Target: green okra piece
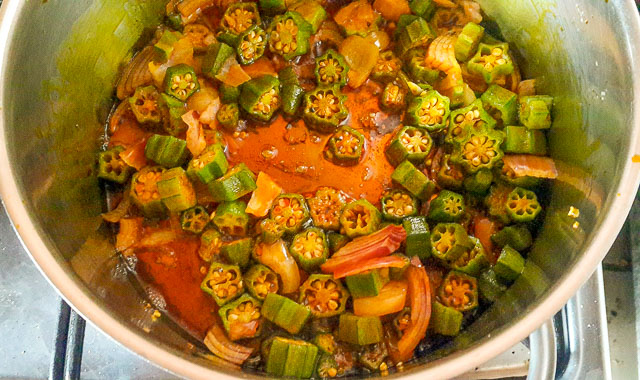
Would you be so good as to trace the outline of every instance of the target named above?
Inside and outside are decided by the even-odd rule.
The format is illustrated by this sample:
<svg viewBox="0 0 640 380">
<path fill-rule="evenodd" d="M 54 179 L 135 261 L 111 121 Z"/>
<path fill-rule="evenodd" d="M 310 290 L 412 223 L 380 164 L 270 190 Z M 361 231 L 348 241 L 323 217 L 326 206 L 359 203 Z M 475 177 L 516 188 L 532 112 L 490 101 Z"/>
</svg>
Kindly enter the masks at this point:
<svg viewBox="0 0 640 380">
<path fill-rule="evenodd" d="M 160 198 L 167 209 L 171 212 L 181 212 L 195 206 L 197 202 L 196 195 L 192 185 L 187 176 L 185 171 L 181 167 L 177 167 L 163 171 L 161 178 L 157 183 L 157 187 Z"/>
<path fill-rule="evenodd" d="M 162 33 L 161 37 L 154 45 L 154 52 L 159 62 L 166 62 L 170 57 L 174 49 L 174 45 L 178 40 L 182 38 L 182 34 L 178 32 L 172 31 L 166 28 Z"/>
<path fill-rule="evenodd" d="M 225 11 L 220 22 L 220 27 L 226 32 L 235 35 L 239 35 L 254 25 L 260 25 L 261 21 L 256 2 L 236 2 L 230 4 Z"/>
<path fill-rule="evenodd" d="M 327 148 L 324 153 L 325 157 L 336 165 L 347 166 L 352 166 L 358 164 L 364 153 L 364 144 L 365 138 L 359 131 L 347 126 L 342 126 L 336 130 L 327 143 Z"/>
<path fill-rule="evenodd" d="M 400 16 L 398 21 L 396 25 L 396 28 L 393 35 L 394 40 L 398 40 L 397 39 L 400 33 L 401 32 L 411 23 L 421 18 L 421 16 L 413 14 L 404 14 Z"/>
<path fill-rule="evenodd" d="M 452 223 L 440 223 L 432 228 L 430 239 L 431 238 L 432 253 L 434 257 L 446 263 L 452 262 L 456 260 L 466 251 L 474 247 L 474 242 L 471 240 L 466 231 L 460 224 Z"/>
<path fill-rule="evenodd" d="M 450 267 L 455 270 L 465 273 L 472 276 L 476 276 L 484 269 L 490 265 L 490 263 L 487 257 L 486 252 L 479 239 L 473 237 L 469 238 L 474 242 L 474 246 L 470 249 L 466 250 L 458 259 L 450 263 Z"/>
<path fill-rule="evenodd" d="M 286 115 L 291 116 L 296 115 L 304 97 L 304 90 L 301 86 L 296 75 L 291 65 L 279 71 L 278 75 L 281 85 L 282 110 Z"/>
<path fill-rule="evenodd" d="M 311 217 L 315 226 L 327 230 L 340 230 L 340 223 L 339 218 L 346 202 L 346 196 L 340 191 L 331 187 L 320 187 L 316 192 L 314 196 L 307 199 L 308 204 Z"/>
<path fill-rule="evenodd" d="M 445 141 L 450 144 L 457 145 L 461 144 L 464 139 L 473 131 L 481 131 L 494 129 L 497 123 L 485 110 L 481 99 L 477 99 L 466 107 L 452 111 Z"/>
<path fill-rule="evenodd" d="M 140 210 L 145 217 L 150 218 L 156 218 L 164 216 L 167 210 L 162 202 L 160 194 L 158 190 L 158 182 L 161 180 L 164 169 L 158 166 L 146 166 L 133 175 L 131 182 L 130 196 L 132 201 Z"/>
<path fill-rule="evenodd" d="M 420 200 L 428 200 L 435 188 L 435 184 L 423 173 L 418 169 L 409 161 L 405 160 L 397 166 L 391 176 L 392 180 L 403 187 Z"/>
<path fill-rule="evenodd" d="M 219 144 L 214 144 L 209 146 L 197 157 L 191 159 L 187 167 L 187 174 L 193 182 L 198 181 L 204 184 L 208 184 L 212 181 L 223 176 L 227 172 L 229 165 L 224 152 L 224 148 Z"/>
<path fill-rule="evenodd" d="M 130 108 L 139 123 L 144 124 L 159 124 L 162 120 L 162 113 L 160 108 L 161 102 L 161 96 L 157 89 L 153 86 L 145 86 L 136 88 L 135 92 L 129 99 Z"/>
<path fill-rule="evenodd" d="M 271 322 L 292 334 L 297 334 L 305 324 L 311 315 L 311 311 L 306 307 L 297 303 L 289 298 L 273 293 L 268 293 L 264 301 L 262 311 L 264 317 Z"/>
<path fill-rule="evenodd" d="M 183 211 L 180 218 L 181 228 L 185 231 L 193 233 L 198 234 L 202 233 L 209 222 L 209 215 L 205 208 L 199 205 L 197 205 L 189 209 Z"/>
<path fill-rule="evenodd" d="M 406 278 L 405 275 L 406 271 L 409 267 L 411 265 L 409 257 L 401 254 L 395 254 L 393 255 L 401 258 L 405 261 L 405 265 L 402 267 L 395 267 L 389 268 L 389 276 L 390 280 L 397 281 L 401 281 Z M 429 250 L 429 255 L 430 253 L 430 248 Z"/>
<path fill-rule="evenodd" d="M 478 46 L 484 35 L 484 28 L 481 26 L 472 22 L 468 22 L 463 28 L 454 45 L 454 50 L 457 61 L 466 62 L 477 53 Z"/>
<path fill-rule="evenodd" d="M 249 263 L 249 262 L 253 248 L 253 239 L 249 237 L 241 239 L 223 243 L 220 249 L 220 252 L 225 259 L 230 263 L 238 266 L 244 269 Z"/>
<path fill-rule="evenodd" d="M 348 77 L 349 67 L 342 55 L 333 49 L 329 49 L 321 56 L 315 59 L 315 74 L 316 80 L 319 86 L 338 86 L 341 88 L 346 85 Z"/>
<path fill-rule="evenodd" d="M 219 87 L 220 100 L 224 104 L 237 103 L 240 95 L 240 86 L 232 86 L 222 83 L 221 83 Z"/>
<path fill-rule="evenodd" d="M 207 228 L 200 236 L 200 245 L 198 250 L 198 254 L 202 260 L 206 262 L 210 262 L 214 256 L 216 256 L 220 253 L 220 249 L 223 243 L 222 236 L 215 228 Z"/>
<path fill-rule="evenodd" d="M 417 18 L 410 21 L 402 28 L 398 27 L 395 52 L 399 57 L 403 57 L 408 52 L 412 49 L 417 47 L 426 46 L 437 36 L 428 23 L 422 18 Z"/>
<path fill-rule="evenodd" d="M 528 128 L 523 126 L 506 126 L 504 130 L 505 132 L 505 140 L 503 146 L 503 150 L 507 153 L 513 153 L 539 155 L 547 155 L 547 148 L 546 137 L 543 131 Z"/>
<path fill-rule="evenodd" d="M 345 313 L 340 315 L 338 331 L 338 338 L 342 341 L 352 344 L 363 346 L 364 345 L 379 343 L 384 339 L 384 334 L 382 324 L 379 317 L 375 316 L 365 317 L 356 316 L 350 313 Z"/>
<path fill-rule="evenodd" d="M 464 188 L 471 193 L 483 195 L 487 193 L 493 181 L 493 171 L 486 169 L 481 169 L 475 173 L 465 178 L 463 182 Z"/>
<path fill-rule="evenodd" d="M 249 222 L 249 217 L 245 210 L 247 206 L 245 202 L 240 200 L 221 202 L 217 207 L 212 220 L 217 229 L 224 234 L 232 236 L 246 236 Z"/>
<path fill-rule="evenodd" d="M 221 105 L 216 115 L 216 119 L 224 129 L 232 132 L 238 130 L 238 125 L 240 118 L 240 111 L 239 107 L 237 103 L 227 103 Z"/>
<path fill-rule="evenodd" d="M 279 287 L 279 282 L 277 274 L 267 267 L 261 264 L 255 264 L 244 274 L 244 281 L 247 291 L 254 297 L 261 301 L 263 301 L 269 293 L 278 293 Z"/>
<path fill-rule="evenodd" d="M 255 190 L 257 186 L 255 181 L 256 177 L 247 167 L 244 163 L 241 163 L 228 170 L 226 174 L 219 178 L 208 183 L 208 187 L 214 201 L 216 202 L 229 201 L 233 201 Z"/>
<path fill-rule="evenodd" d="M 292 5 L 289 6 L 289 11 L 298 12 L 303 18 L 306 21 L 310 24 L 312 28 L 311 31 L 314 35 L 318 30 L 323 21 L 327 18 L 327 13 L 324 8 L 321 4 L 314 0 L 301 0 L 299 1 L 294 1 Z"/>
<path fill-rule="evenodd" d="M 382 218 L 378 209 L 364 198 L 350 203 L 345 206 L 340 217 L 340 223 L 345 235 L 350 238 L 371 234 L 378 229 Z"/>
<path fill-rule="evenodd" d="M 318 348 L 314 345 L 305 341 L 292 339 L 281 337 L 276 337 L 271 340 L 266 342 L 268 346 L 264 355 L 265 361 L 265 372 L 271 375 L 280 377 L 307 378 L 312 377 L 315 372 L 318 358 Z"/>
<path fill-rule="evenodd" d="M 201 289 L 212 297 L 218 306 L 222 306 L 240 296 L 244 291 L 244 285 L 241 271 L 239 267 L 235 265 L 228 265 L 216 262 L 212 262 L 210 266 L 208 272 L 201 285 Z"/>
<path fill-rule="evenodd" d="M 260 301 L 245 293 L 233 302 L 228 303 L 219 309 L 218 312 L 228 336 L 233 341 L 243 339 L 256 337 L 260 332 L 262 326 L 261 311 L 262 306 Z"/>
<path fill-rule="evenodd" d="M 215 36 L 218 42 L 226 45 L 233 48 L 234 53 L 235 51 L 233 47 L 237 45 L 239 40 L 239 35 L 228 31 L 223 30 L 219 30 Z M 234 55 L 230 55 L 225 59 L 231 59 L 235 60 L 236 59 Z M 211 60 L 213 61 L 214 56 L 212 56 Z M 209 64 L 213 66 L 210 62 Z M 207 75 L 204 71 L 205 75 Z M 213 45 L 216 43 L 212 44 Z"/>
<path fill-rule="evenodd" d="M 334 335 L 330 333 L 318 333 L 314 338 L 313 343 L 318 347 L 321 352 L 325 354 L 332 355 L 336 352 L 337 348 L 337 344 Z"/>
<path fill-rule="evenodd" d="M 326 261 L 329 255 L 329 249 L 325 234 L 320 228 L 311 227 L 295 235 L 289 247 L 289 251 L 302 269 L 308 272 L 316 271 L 320 265 Z"/>
<path fill-rule="evenodd" d="M 431 151 L 434 142 L 428 132 L 422 129 L 410 126 L 405 126 L 398 131 L 385 150 L 385 154 L 388 160 L 392 165 L 396 166 L 406 160 L 416 164 L 423 163 Z"/>
<path fill-rule="evenodd" d="M 511 220 L 509 215 L 505 206 L 509 196 L 514 187 L 499 183 L 490 188 L 489 194 L 484 198 L 484 203 L 487 208 L 488 214 L 504 224 L 508 224 Z"/>
<path fill-rule="evenodd" d="M 430 203 L 428 218 L 436 222 L 457 222 L 463 215 L 465 211 L 465 203 L 462 195 L 448 190 L 442 190 Z"/>
<path fill-rule="evenodd" d="M 129 178 L 131 174 L 135 171 L 133 167 L 129 166 L 119 155 L 125 150 L 122 146 L 117 146 L 98 154 L 98 178 L 121 184 L 124 184 Z"/>
<path fill-rule="evenodd" d="M 287 8 L 285 0 L 259 0 L 258 2 L 261 13 L 271 16 L 285 12 Z"/>
<path fill-rule="evenodd" d="M 517 94 L 498 85 L 492 84 L 488 88 L 482 95 L 480 98 L 486 111 L 496 120 L 499 126 L 503 126 L 512 125 L 518 121 L 518 98 Z"/>
<path fill-rule="evenodd" d="M 284 226 L 276 222 L 270 218 L 265 218 L 259 223 L 259 227 L 261 240 L 267 244 L 272 244 L 281 239 L 285 232 Z"/>
<path fill-rule="evenodd" d="M 461 189 L 465 178 L 460 166 L 452 162 L 449 154 L 445 154 L 442 158 L 440 167 L 436 175 L 436 180 L 438 184 L 441 188 Z"/>
<path fill-rule="evenodd" d="M 269 75 L 265 75 L 260 77 L 252 79 L 242 85 L 239 101 L 240 108 L 250 117 L 258 121 L 267 122 L 272 118 L 276 110 L 280 108 L 281 104 L 280 87 L 280 82 L 276 77 Z"/>
<path fill-rule="evenodd" d="M 178 64 L 167 69 L 164 80 L 164 92 L 183 102 L 200 89 L 199 81 L 195 72 L 191 66 L 184 64 Z"/>
<path fill-rule="evenodd" d="M 419 208 L 418 200 L 406 191 L 399 189 L 393 189 L 385 192 L 381 198 L 382 212 L 382 216 L 385 220 L 397 223 L 402 222 L 405 218 L 417 215 Z"/>
<path fill-rule="evenodd" d="M 227 60 L 234 57 L 235 51 L 232 47 L 225 43 L 221 42 L 217 42 L 212 44 L 208 47 L 202 62 L 202 73 L 211 79 L 216 79 L 216 77 L 221 71 L 224 65 Z"/>
<path fill-rule="evenodd" d="M 351 240 L 345 235 L 340 234 L 335 232 L 330 232 L 326 234 L 330 253 L 333 254 L 336 252 Z"/>
<path fill-rule="evenodd" d="M 413 49 L 406 53 L 406 55 L 404 67 L 406 72 L 412 80 L 418 83 L 426 83 L 433 85 L 440 77 L 440 71 L 432 69 L 426 62 L 425 58 L 427 55 L 427 49 L 423 48 L 416 48 L 418 49 Z"/>
<path fill-rule="evenodd" d="M 166 21 L 167 25 L 171 27 L 173 29 L 180 31 L 182 31 L 184 26 L 183 24 L 183 20 L 181 14 L 178 12 L 172 12 L 168 14 L 167 13 Z"/>
<path fill-rule="evenodd" d="M 345 105 L 347 97 L 341 93 L 339 87 L 319 87 L 306 93 L 304 97 L 303 110 L 303 119 L 308 126 L 317 130 L 322 133 L 333 133 L 338 126 L 348 115 L 348 111 Z"/>
<path fill-rule="evenodd" d="M 542 209 L 536 195 L 533 191 L 518 187 L 517 187 L 507 196 L 507 200 L 505 205 L 507 213 L 512 221 L 519 223 L 532 221 L 535 219 Z"/>
<path fill-rule="evenodd" d="M 365 272 L 345 277 L 345 281 L 350 293 L 353 298 L 360 298 L 377 296 L 384 285 L 388 282 L 388 278 L 381 276 L 379 270 L 370 270 Z"/>
<path fill-rule="evenodd" d="M 151 160 L 160 165 L 167 168 L 171 168 L 178 167 L 184 163 L 188 157 L 189 153 L 187 146 L 186 141 L 172 136 L 153 134 L 147 141 L 144 152 L 147 159 Z"/>
<path fill-rule="evenodd" d="M 551 125 L 551 113 L 553 105 L 553 100 L 552 96 L 540 95 L 534 96 L 524 96 L 519 99 L 519 118 L 521 123 L 526 127 L 530 129 L 548 129 Z"/>
<path fill-rule="evenodd" d="M 262 57 L 265 51 L 268 39 L 265 31 L 257 25 L 253 25 L 239 35 L 236 47 L 236 54 L 241 65 L 248 65 L 253 63 L 257 60 Z"/>
<path fill-rule="evenodd" d="M 512 74 L 514 70 L 514 66 L 511 58 L 508 52 L 510 46 L 506 43 L 500 43 L 492 45 L 484 43 L 480 43 L 476 53 L 467 63 L 467 67 L 470 73 L 482 76 L 487 84 L 494 83 L 499 76 Z"/>
<path fill-rule="evenodd" d="M 317 366 L 316 371 L 317 376 L 321 378 L 328 378 L 335 377 L 339 372 L 339 367 L 333 355 L 324 353 L 319 357 Z"/>
<path fill-rule="evenodd" d="M 313 274 L 300 286 L 299 297 L 299 303 L 309 308 L 314 318 L 326 318 L 335 316 L 343 313 L 350 295 L 346 288 L 341 284 L 340 280 L 333 278 L 333 275 L 317 274 Z"/>
<path fill-rule="evenodd" d="M 290 60 L 297 56 L 303 55 L 307 53 L 310 47 L 309 42 L 312 32 L 313 26 L 304 19 L 300 13 L 292 11 L 287 11 L 286 13 L 274 17 L 267 31 L 269 38 L 269 48 L 272 53 L 280 55 L 286 60 Z"/>
<path fill-rule="evenodd" d="M 431 317 L 429 325 L 429 329 L 434 333 L 446 336 L 456 336 L 460 331 L 462 325 L 463 315 L 462 313 L 454 308 L 445 306 L 436 300 L 432 305 Z"/>
<path fill-rule="evenodd" d="M 436 9 L 436 4 L 431 0 L 410 0 L 409 5 L 410 9 L 413 15 L 419 16 L 426 20 L 430 20 L 434 13 Z"/>
<path fill-rule="evenodd" d="M 495 271 L 491 268 L 489 268 L 480 273 L 477 281 L 479 290 L 479 295 L 485 300 L 491 303 L 495 302 L 508 288 L 503 284 L 500 281 L 497 277 Z"/>
<path fill-rule="evenodd" d="M 498 130 L 485 129 L 481 131 L 471 130 L 455 149 L 451 157 L 452 161 L 460 165 L 468 173 L 473 174 L 484 169 L 491 169 L 501 161 L 504 154 L 501 148 L 502 143 L 504 140 L 504 134 Z"/>
<path fill-rule="evenodd" d="M 404 88 L 395 83 L 391 82 L 386 84 L 381 96 L 380 100 L 382 109 L 389 113 L 393 113 L 401 110 L 404 108 L 406 101 L 405 102 L 407 92 Z"/>
<path fill-rule="evenodd" d="M 433 90 L 423 95 L 415 97 L 408 103 L 405 119 L 408 124 L 425 129 L 431 132 L 441 131 L 447 127 L 447 123 L 450 113 L 450 103 L 448 98 L 440 95 L 437 91 Z"/>
<path fill-rule="evenodd" d="M 185 103 L 169 95 L 162 93 L 160 96 L 160 103 L 165 114 L 165 119 L 162 124 L 164 131 L 172 136 L 176 137 L 187 131 L 188 125 L 183 121 L 182 116 L 187 110 Z"/>
<path fill-rule="evenodd" d="M 417 256 L 422 260 L 428 259 L 432 253 L 430 230 L 425 217 L 419 216 L 414 216 L 410 217 L 407 217 L 401 222 L 407 234 L 405 245 L 405 254 L 410 257 Z"/>
<path fill-rule="evenodd" d="M 370 77 L 374 80 L 384 83 L 391 82 L 396 79 L 397 76 L 402 67 L 402 61 L 398 58 L 395 55 L 392 50 L 388 50 L 381 53 L 380 54 L 372 72 L 371 71 Z"/>
<path fill-rule="evenodd" d="M 500 255 L 497 260 L 497 261 L 493 268 L 498 277 L 508 282 L 514 282 L 522 272 L 524 270 L 525 260 L 519 253 L 519 252 L 507 245 L 503 247 Z"/>
<path fill-rule="evenodd" d="M 517 224 L 519 225 L 506 226 L 491 236 L 491 241 L 499 247 L 510 246 L 517 251 L 521 251 L 525 250 L 531 246 L 533 241 L 532 234 L 526 226 L 522 224 Z"/>
<path fill-rule="evenodd" d="M 270 213 L 270 218 L 283 227 L 285 234 L 294 234 L 300 231 L 302 227 L 309 219 L 309 209 L 303 196 L 292 193 L 280 194 L 274 201 Z"/>
<path fill-rule="evenodd" d="M 473 277 L 458 271 L 452 270 L 443 280 L 438 293 L 440 302 L 445 306 L 450 307 L 461 312 L 468 311 L 474 309 L 478 306 L 478 291 L 477 280 Z"/>
<path fill-rule="evenodd" d="M 384 343 L 377 343 L 363 346 L 359 354 L 358 359 L 359 363 L 363 365 L 366 368 L 372 371 L 378 371 L 380 368 L 380 366 L 389 355 L 386 344 Z"/>
</svg>

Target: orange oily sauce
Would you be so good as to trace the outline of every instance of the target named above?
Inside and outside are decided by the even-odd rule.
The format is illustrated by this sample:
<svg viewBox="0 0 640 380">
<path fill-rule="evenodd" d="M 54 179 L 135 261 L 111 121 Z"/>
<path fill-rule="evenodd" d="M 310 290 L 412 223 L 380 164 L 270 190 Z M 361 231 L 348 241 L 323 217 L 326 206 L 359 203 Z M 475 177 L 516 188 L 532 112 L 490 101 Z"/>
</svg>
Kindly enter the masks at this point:
<svg viewBox="0 0 640 380">
<path fill-rule="evenodd" d="M 387 143 L 393 136 L 392 132 L 400 125 L 400 117 L 396 115 L 389 115 L 381 111 L 378 102 L 380 87 L 371 81 L 360 89 L 352 90 L 346 87 L 344 91 L 348 98 L 346 104 L 349 115 L 342 125 L 348 125 L 365 135 L 365 147 L 363 157 L 357 166 L 339 166 L 325 159 L 323 153 L 331 135 L 321 134 L 307 127 L 301 119 L 290 124 L 280 115 L 269 126 L 250 127 L 244 134 L 227 134 L 229 160 L 232 165 L 243 162 L 255 173 L 262 171 L 266 173 L 287 192 L 298 193 L 308 193 L 321 186 L 330 186 L 341 190 L 354 198 L 364 198 L 377 205 L 383 190 L 391 186 L 390 176 L 394 169 L 388 162 L 384 153 Z"/>
<path fill-rule="evenodd" d="M 205 277 L 200 268 L 208 266 L 199 257 L 197 253 L 199 242 L 198 237 L 182 235 L 178 240 L 161 246 L 137 251 L 138 262 L 136 266 L 136 271 L 139 276 L 154 287 L 163 297 L 166 304 L 166 311 L 175 321 L 196 337 L 203 338 L 207 330 L 216 322 L 217 306 L 212 297 L 200 289 L 200 284 Z"/>
</svg>

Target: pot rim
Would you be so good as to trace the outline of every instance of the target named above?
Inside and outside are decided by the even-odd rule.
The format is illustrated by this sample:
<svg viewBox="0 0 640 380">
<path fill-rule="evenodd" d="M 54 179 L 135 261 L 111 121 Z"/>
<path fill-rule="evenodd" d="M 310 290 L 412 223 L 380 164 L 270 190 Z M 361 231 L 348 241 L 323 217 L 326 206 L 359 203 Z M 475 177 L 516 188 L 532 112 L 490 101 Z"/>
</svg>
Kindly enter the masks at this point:
<svg viewBox="0 0 640 380">
<path fill-rule="evenodd" d="M 640 154 L 640 78 L 634 73 L 631 82 L 635 96 L 633 115 L 634 130 L 629 138 L 630 146 L 622 171 L 623 175 L 617 187 L 612 189 L 608 207 L 609 211 L 598 227 L 601 231 L 593 237 L 582 258 L 577 262 L 572 270 L 557 281 L 544 299 L 532 308 L 521 320 L 492 337 L 461 351 L 403 373 L 391 377 L 402 376 L 407 379 L 417 379 L 429 376 L 434 379 L 454 377 L 482 364 L 503 352 L 529 335 L 560 309 L 589 277 L 609 250 L 622 226 L 635 198 L 635 191 L 640 183 L 640 163 L 632 163 L 632 157 Z M 105 310 L 94 298 L 89 290 L 80 280 L 69 275 L 64 268 L 69 263 L 52 255 L 29 215 L 26 205 L 22 200 L 15 173 L 9 163 L 9 157 L 5 143 L 4 110 L 0 107 L 0 173 L 4 174 L 0 186 L 0 196 L 20 241 L 40 271 L 70 305 L 96 328 L 117 341 L 133 352 L 176 374 L 195 379 L 215 378 L 220 379 L 235 379 L 239 377 L 231 373 L 205 367 L 188 360 L 188 355 L 170 347 L 159 345 L 146 337 L 141 331 L 131 329 Z M 5 78 L 11 35 L 24 4 L 22 0 L 5 0 L 0 10 L 0 77 Z M 625 8 L 622 13 L 628 17 L 629 35 L 640 36 L 640 20 L 634 1 L 627 0 L 621 6 Z M 630 53 L 630 67 L 638 67 L 640 50 L 632 47 L 632 41 L 627 40 L 627 48 Z M 5 104 L 5 80 L 0 86 L 0 104 Z M 241 377 L 248 378 L 253 376 L 242 372 Z"/>
</svg>

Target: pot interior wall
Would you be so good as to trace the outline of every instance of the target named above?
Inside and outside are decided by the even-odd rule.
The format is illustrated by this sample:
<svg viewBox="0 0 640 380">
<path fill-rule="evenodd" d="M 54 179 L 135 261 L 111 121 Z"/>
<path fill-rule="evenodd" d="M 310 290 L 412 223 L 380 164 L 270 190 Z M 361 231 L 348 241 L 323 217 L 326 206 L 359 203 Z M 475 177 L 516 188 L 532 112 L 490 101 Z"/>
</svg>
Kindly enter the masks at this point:
<svg viewBox="0 0 640 380">
<path fill-rule="evenodd" d="M 103 125 L 112 104 L 112 90 L 121 62 L 131 56 L 132 49 L 147 37 L 149 28 L 160 23 L 164 0 L 128 1 L 109 0 L 25 1 L 15 22 L 4 77 L 7 96 L 2 106 L 10 160 L 25 202 L 52 254 L 67 266 L 69 275 L 78 277 L 91 289 L 98 304 L 111 310 L 135 331 L 149 330 L 151 338 L 168 348 L 185 351 L 190 341 L 166 322 L 153 323 L 139 292 L 128 280 L 101 225 L 102 195 L 94 174 L 95 153 L 102 144 Z M 537 78 L 539 92 L 555 96 L 554 125 L 548 137 L 552 154 L 561 163 L 562 178 L 554 183 L 549 192 L 552 205 L 547 212 L 543 229 L 535 243 L 524 274 L 492 308 L 450 346 L 421 359 L 421 363 L 487 338 L 490 332 L 516 323 L 518 318 L 552 291 L 554 283 L 568 272 L 581 254 L 582 247 L 592 239 L 609 207 L 628 152 L 628 140 L 632 133 L 631 47 L 622 8 L 601 0 L 582 1 L 480 0 L 486 11 L 501 29 L 520 59 L 523 76 Z M 570 205 L 580 209 L 579 225 L 567 215 Z"/>
</svg>

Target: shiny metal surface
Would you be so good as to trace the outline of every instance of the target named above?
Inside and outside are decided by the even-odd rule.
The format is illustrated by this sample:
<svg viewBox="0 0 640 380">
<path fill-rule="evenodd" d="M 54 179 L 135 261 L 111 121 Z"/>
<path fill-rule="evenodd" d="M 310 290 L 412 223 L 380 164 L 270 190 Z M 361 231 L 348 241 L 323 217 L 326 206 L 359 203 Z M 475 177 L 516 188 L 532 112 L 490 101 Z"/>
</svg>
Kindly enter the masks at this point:
<svg viewBox="0 0 640 380">
<path fill-rule="evenodd" d="M 77 310 L 111 336 L 142 355 L 181 375 L 196 378 L 231 374 L 193 355 L 203 347 L 186 337 L 165 319 L 153 323 L 147 300 L 162 308 L 162 298 L 146 288 L 151 300 L 133 286 L 100 227 L 101 195 L 92 171 L 94 153 L 100 145 L 100 126 L 109 107 L 109 96 L 120 62 L 127 57 L 146 27 L 157 22 L 162 1 L 52 0 L 44 3 L 9 0 L 2 5 L 0 31 L 0 170 L 3 174 L 0 192 L 20 237 L 47 278 Z M 552 155 L 560 161 L 563 177 L 553 184 L 551 204 L 543 230 L 530 255 L 525 273 L 501 300 L 450 346 L 406 366 L 402 376 L 451 377 L 488 360 L 527 336 L 561 307 L 594 270 L 616 237 L 638 186 L 640 164 L 631 162 L 632 155 L 640 154 L 639 123 L 640 80 L 633 68 L 638 66 L 639 21 L 633 1 L 584 0 L 580 1 L 481 0 L 488 14 L 494 17 L 519 54 L 528 60 L 522 72 L 539 80 L 541 92 L 556 96 L 555 121 L 550 136 Z M 570 205 L 582 210 L 577 227 L 565 216 Z"/>
</svg>

